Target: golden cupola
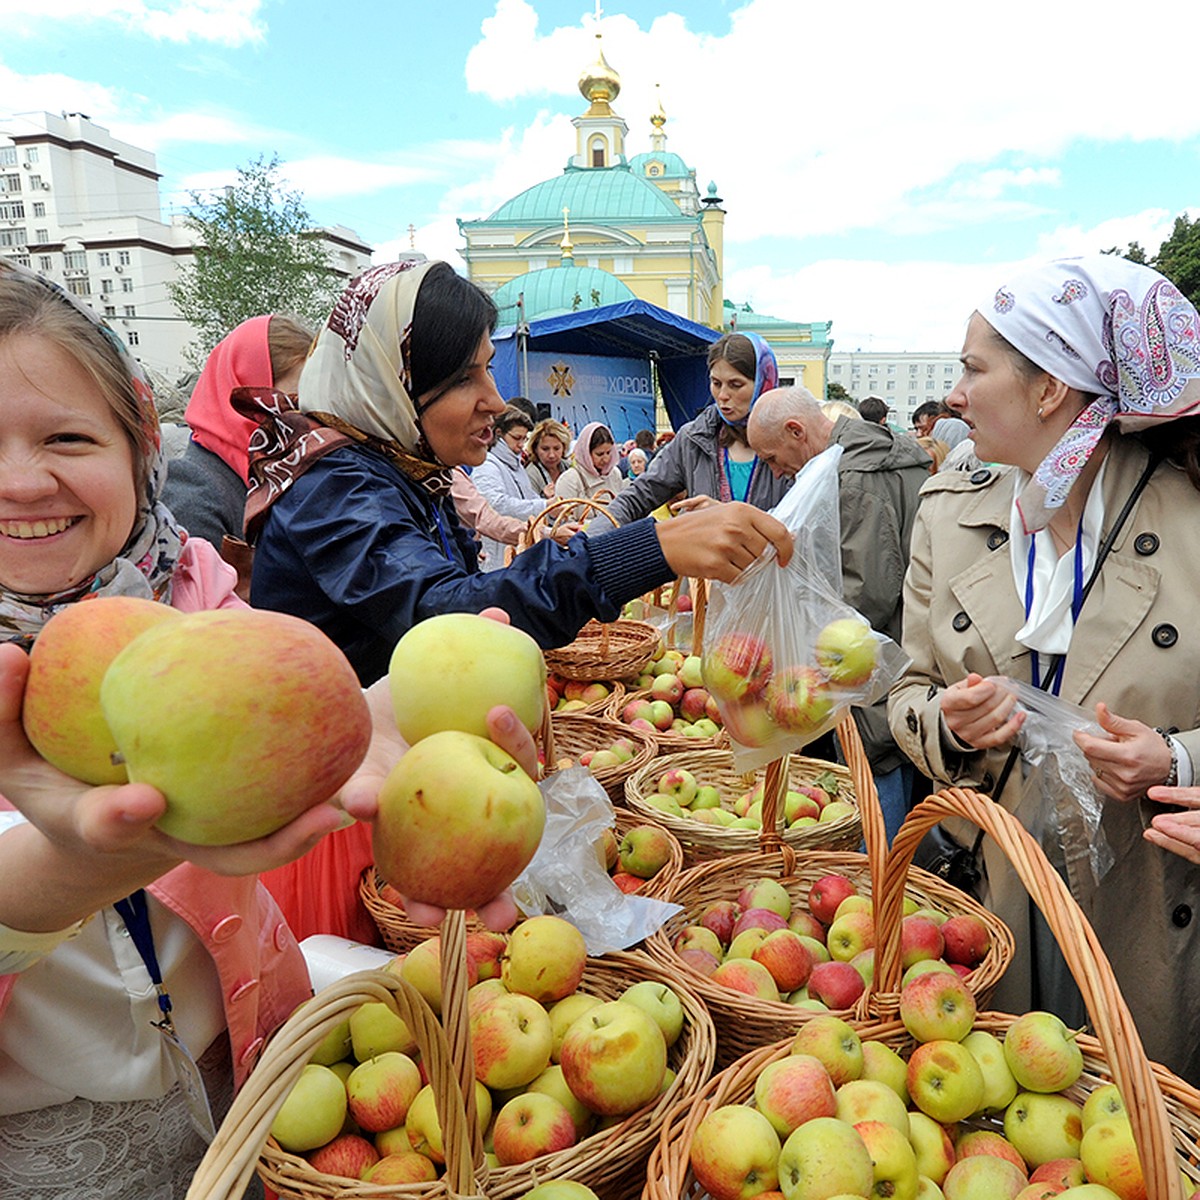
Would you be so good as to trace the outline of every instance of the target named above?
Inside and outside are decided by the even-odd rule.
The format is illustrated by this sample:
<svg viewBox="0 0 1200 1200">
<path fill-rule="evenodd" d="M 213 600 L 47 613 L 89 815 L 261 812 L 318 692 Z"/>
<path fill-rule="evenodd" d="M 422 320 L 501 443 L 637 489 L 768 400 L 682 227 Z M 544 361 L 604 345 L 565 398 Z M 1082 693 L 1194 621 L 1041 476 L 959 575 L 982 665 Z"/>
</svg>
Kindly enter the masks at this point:
<svg viewBox="0 0 1200 1200">
<path fill-rule="evenodd" d="M 609 116 L 611 112 L 610 106 L 620 92 L 620 76 L 606 61 L 601 43 L 601 34 L 597 33 L 597 61 L 582 73 L 578 83 L 579 90 L 590 106 L 586 116 Z"/>
</svg>

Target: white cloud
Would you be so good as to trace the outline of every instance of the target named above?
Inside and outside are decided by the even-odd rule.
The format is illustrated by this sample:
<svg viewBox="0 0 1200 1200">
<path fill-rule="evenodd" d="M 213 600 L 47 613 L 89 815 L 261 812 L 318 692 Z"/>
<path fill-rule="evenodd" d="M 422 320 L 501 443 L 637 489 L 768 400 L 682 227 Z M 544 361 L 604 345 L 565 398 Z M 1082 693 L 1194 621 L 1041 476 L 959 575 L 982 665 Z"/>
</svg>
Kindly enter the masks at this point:
<svg viewBox="0 0 1200 1200">
<path fill-rule="evenodd" d="M 23 30 L 37 29 L 51 22 L 110 22 L 129 32 L 142 34 L 155 40 L 182 43 L 197 41 L 212 42 L 231 47 L 262 42 L 266 26 L 260 16 L 261 0 L 7 0 L 4 9 L 6 22 Z"/>
<path fill-rule="evenodd" d="M 55 73 L 28 75 L 19 74 L 0 62 L 0 93 L 5 109 L 1 116 L 5 133 L 29 132 L 33 128 L 22 122 L 21 115 L 40 112 L 85 111 L 101 122 L 121 110 L 121 99 L 114 90 L 98 84 Z"/>
</svg>

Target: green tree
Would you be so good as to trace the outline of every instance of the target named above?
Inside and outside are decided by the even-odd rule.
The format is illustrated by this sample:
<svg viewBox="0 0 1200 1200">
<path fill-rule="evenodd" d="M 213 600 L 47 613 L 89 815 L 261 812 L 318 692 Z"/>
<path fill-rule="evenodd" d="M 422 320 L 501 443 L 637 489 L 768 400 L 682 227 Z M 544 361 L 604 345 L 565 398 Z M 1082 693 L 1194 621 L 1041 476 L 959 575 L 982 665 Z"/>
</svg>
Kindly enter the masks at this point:
<svg viewBox="0 0 1200 1200">
<path fill-rule="evenodd" d="M 1156 269 L 1169 278 L 1196 306 L 1200 308 L 1200 219 L 1193 221 L 1184 214 L 1176 218 L 1171 235 L 1163 242 L 1153 263 Z"/>
<path fill-rule="evenodd" d="M 826 388 L 826 397 L 828 401 L 842 401 L 847 403 L 854 404 L 853 398 L 839 382 L 828 382 Z"/>
<path fill-rule="evenodd" d="M 318 322 L 326 317 L 340 288 L 340 279 L 331 267 L 328 254 L 315 235 L 300 193 L 285 188 L 278 157 L 259 157 L 238 170 L 238 182 L 213 196 L 191 191 L 184 222 L 198 237 L 192 261 L 167 288 L 181 315 L 197 330 L 197 337 L 184 354 L 193 365 L 200 366 L 216 343 L 237 324 L 252 316 L 275 312 L 291 312 Z"/>
</svg>

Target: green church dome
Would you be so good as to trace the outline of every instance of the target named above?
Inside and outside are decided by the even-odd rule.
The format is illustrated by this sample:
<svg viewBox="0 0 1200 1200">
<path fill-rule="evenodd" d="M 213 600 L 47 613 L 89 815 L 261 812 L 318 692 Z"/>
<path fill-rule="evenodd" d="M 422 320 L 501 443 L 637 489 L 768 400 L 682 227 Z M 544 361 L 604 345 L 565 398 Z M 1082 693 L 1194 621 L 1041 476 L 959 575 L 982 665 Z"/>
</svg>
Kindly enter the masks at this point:
<svg viewBox="0 0 1200 1200">
<path fill-rule="evenodd" d="M 572 225 L 584 222 L 623 222 L 665 218 L 680 219 L 679 209 L 663 192 L 643 178 L 632 173 L 627 166 L 602 168 L 569 168 L 561 175 L 537 184 L 504 203 L 489 217 L 488 221 L 540 222 L 561 224 L 564 206 L 570 210 L 569 219 Z"/>
<path fill-rule="evenodd" d="M 654 178 L 674 179 L 691 177 L 692 171 L 678 154 L 664 151 L 635 154 L 629 161 L 629 168 L 636 176 L 647 177 L 648 171 L 652 164 L 658 164 L 661 169 Z"/>
<path fill-rule="evenodd" d="M 515 325 L 518 319 L 517 300 L 523 291 L 526 320 L 532 320 L 617 303 L 636 298 L 627 285 L 615 276 L 598 268 L 562 265 L 528 272 L 508 281 L 495 291 L 492 297 L 499 310 L 499 326 Z"/>
</svg>

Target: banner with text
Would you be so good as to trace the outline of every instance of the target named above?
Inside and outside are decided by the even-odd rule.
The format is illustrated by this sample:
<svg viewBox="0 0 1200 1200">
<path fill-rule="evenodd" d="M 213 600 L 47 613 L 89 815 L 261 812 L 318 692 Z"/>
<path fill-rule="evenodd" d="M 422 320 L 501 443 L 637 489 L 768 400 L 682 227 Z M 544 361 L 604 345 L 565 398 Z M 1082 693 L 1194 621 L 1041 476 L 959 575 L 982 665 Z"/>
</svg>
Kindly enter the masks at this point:
<svg viewBox="0 0 1200 1200">
<path fill-rule="evenodd" d="M 639 430 L 656 428 L 650 362 L 643 359 L 531 352 L 528 356 L 528 398 L 536 404 L 548 404 L 552 415 L 567 424 L 574 435 L 589 421 L 600 421 L 610 428 L 618 445 L 632 438 Z"/>
</svg>

